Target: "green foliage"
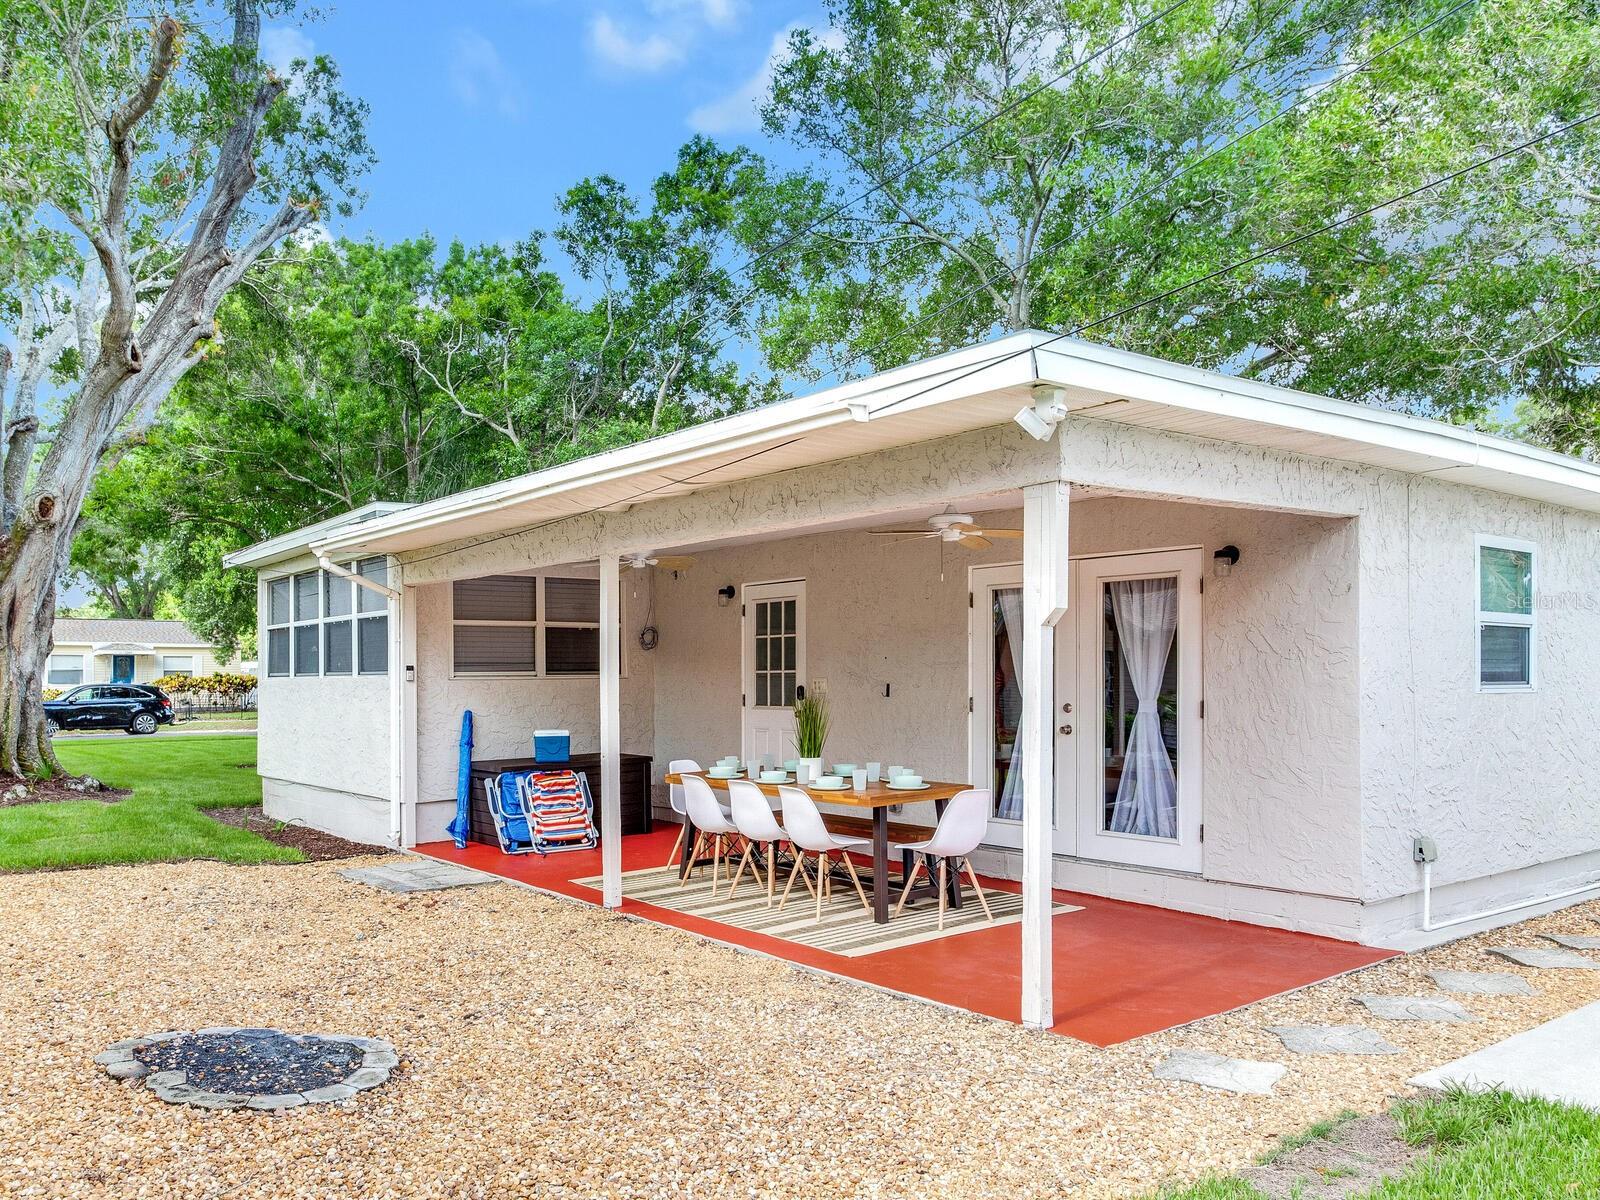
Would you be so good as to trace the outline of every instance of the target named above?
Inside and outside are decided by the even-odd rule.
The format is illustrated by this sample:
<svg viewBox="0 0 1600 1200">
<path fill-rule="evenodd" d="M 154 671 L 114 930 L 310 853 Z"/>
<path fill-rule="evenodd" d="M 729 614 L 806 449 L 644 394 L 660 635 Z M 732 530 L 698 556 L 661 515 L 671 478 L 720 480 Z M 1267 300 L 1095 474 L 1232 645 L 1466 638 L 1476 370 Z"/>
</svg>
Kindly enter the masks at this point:
<svg viewBox="0 0 1600 1200">
<path fill-rule="evenodd" d="M 830 720 L 826 698 L 813 691 L 795 701 L 793 708 L 796 730 L 796 742 L 799 756 L 803 758 L 817 758 L 821 756 L 829 732 Z"/>
<path fill-rule="evenodd" d="M 111 805 L 95 799 L 22 805 L 0 809 L 0 870 L 36 870 L 109 864 L 210 859 L 242 863 L 303 861 L 300 851 L 274 845 L 254 833 L 215 821 L 198 809 L 260 804 L 260 781 L 255 771 L 256 738 L 219 735 L 184 737 L 165 732 L 154 738 L 74 741 L 58 737 L 55 749 L 64 766 L 76 774 L 90 774 L 113 786 L 132 789 L 131 797 Z"/>
<path fill-rule="evenodd" d="M 1357 1118 L 1359 1114 L 1349 1110 L 1344 1110 L 1336 1116 L 1316 1122 L 1300 1132 L 1283 1136 L 1278 1145 L 1261 1156 L 1258 1161 L 1263 1164 L 1269 1164 L 1288 1153 L 1314 1141 L 1326 1140 L 1342 1125 Z"/>
<path fill-rule="evenodd" d="M 253 675 L 221 672 L 195 676 L 171 675 L 163 676 L 153 681 L 154 685 L 173 695 L 180 696 L 233 700 L 245 697 L 257 687 L 258 680 Z"/>
</svg>

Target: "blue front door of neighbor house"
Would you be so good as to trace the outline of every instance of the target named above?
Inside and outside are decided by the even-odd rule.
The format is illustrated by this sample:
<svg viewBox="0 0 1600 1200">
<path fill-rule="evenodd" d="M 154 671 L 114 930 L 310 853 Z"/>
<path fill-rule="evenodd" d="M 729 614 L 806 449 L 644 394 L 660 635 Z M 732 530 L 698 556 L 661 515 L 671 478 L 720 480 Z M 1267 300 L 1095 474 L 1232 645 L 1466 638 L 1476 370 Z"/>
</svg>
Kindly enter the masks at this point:
<svg viewBox="0 0 1600 1200">
<path fill-rule="evenodd" d="M 113 655 L 112 682 L 119 683 L 132 683 L 134 674 L 134 657 L 130 655 Z"/>
</svg>

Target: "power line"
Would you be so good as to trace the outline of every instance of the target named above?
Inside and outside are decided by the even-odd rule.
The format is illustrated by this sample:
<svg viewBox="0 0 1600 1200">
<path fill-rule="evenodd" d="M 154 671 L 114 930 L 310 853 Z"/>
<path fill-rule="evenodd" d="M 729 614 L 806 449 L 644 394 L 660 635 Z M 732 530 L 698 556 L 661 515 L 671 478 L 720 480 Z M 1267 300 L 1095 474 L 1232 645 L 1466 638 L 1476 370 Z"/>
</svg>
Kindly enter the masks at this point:
<svg viewBox="0 0 1600 1200">
<path fill-rule="evenodd" d="M 1014 270 L 1003 266 L 929 313 L 920 316 L 905 330 L 870 345 L 822 374 L 818 380 L 832 376 L 843 380 L 842 373 L 894 342 L 949 312 L 1008 275 L 1018 277 L 1029 271 L 1034 264 L 1063 246 L 1082 239 L 1100 225 L 1113 219 L 1139 200 L 1145 199 L 1274 123 L 1308 101 L 1324 95 L 1338 84 L 1367 70 L 1374 62 L 1427 32 L 1479 0 L 1462 0 L 1447 11 L 1312 91 L 1298 85 L 1279 93 L 1276 100 L 1298 89 L 1302 96 L 1269 117 L 1115 205 L 1083 228 L 1048 242 L 1031 254 Z"/>
<path fill-rule="evenodd" d="M 876 416 L 951 383 L 959 381 L 988 368 L 1119 319 L 1131 313 L 1286 250 L 1421 194 L 1459 179 L 1472 172 L 1518 154 L 1599 118 L 1600 112 L 1594 112 L 1529 139 L 1402 193 L 1315 229 L 1285 240 L 1192 279 L 1053 336 L 1035 345 L 997 355 L 956 376 L 895 400 L 871 412 L 870 416 Z"/>
</svg>

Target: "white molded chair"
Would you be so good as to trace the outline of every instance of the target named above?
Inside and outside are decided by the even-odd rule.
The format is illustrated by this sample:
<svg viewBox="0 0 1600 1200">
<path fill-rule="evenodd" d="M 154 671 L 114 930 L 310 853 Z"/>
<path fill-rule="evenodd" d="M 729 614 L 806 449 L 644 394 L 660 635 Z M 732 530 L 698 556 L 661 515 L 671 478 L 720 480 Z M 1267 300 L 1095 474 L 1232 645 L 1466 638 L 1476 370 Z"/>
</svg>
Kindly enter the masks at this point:
<svg viewBox="0 0 1600 1200">
<path fill-rule="evenodd" d="M 672 810 L 682 818 L 677 837 L 666 864 L 670 867 L 678 857 L 689 821 L 685 800 L 683 784 L 669 785 L 669 802 Z M 689 772 L 699 773 L 702 769 L 695 760 L 687 759 L 669 760 L 667 774 L 678 774 Z"/>
<path fill-rule="evenodd" d="M 980 843 L 985 832 L 991 808 L 991 792 L 987 789 L 965 789 L 950 800 L 931 838 L 921 842 L 902 845 L 896 848 L 912 853 L 913 863 L 894 914 L 901 912 L 920 872 L 927 869 L 927 858 L 938 859 L 937 884 L 939 907 L 938 927 L 942 930 L 947 906 L 947 867 L 953 860 L 956 864 L 956 881 L 959 888 L 960 864 L 964 862 L 971 883 L 989 921 L 993 921 L 992 912 L 968 856 Z"/>
<path fill-rule="evenodd" d="M 762 876 L 752 856 L 757 847 L 765 845 L 767 905 L 772 906 L 774 895 L 775 850 L 778 843 L 788 841 L 789 837 L 772 812 L 768 796 L 755 784 L 747 780 L 730 780 L 728 787 L 732 819 L 746 845 L 728 893 L 731 899 L 748 865 L 759 885 Z"/>
<path fill-rule="evenodd" d="M 871 844 L 867 839 L 835 835 L 828 830 L 816 805 L 806 792 L 796 787 L 782 786 L 779 790 L 784 830 L 795 851 L 795 862 L 778 906 L 781 911 L 797 875 L 803 873 L 804 853 L 815 853 L 818 858 L 818 872 L 815 890 L 816 920 L 820 924 L 823 901 L 830 892 L 828 858 L 829 853 L 839 853 L 866 911 L 873 911 L 847 851 L 869 849 Z"/>
<path fill-rule="evenodd" d="M 709 838 L 713 844 L 712 879 L 711 895 L 715 896 L 719 871 L 725 854 L 725 842 L 739 835 L 739 830 L 724 813 L 709 783 L 700 775 L 685 775 L 683 778 L 687 816 L 696 828 L 696 836 L 689 860 L 689 868 L 680 880 L 680 888 L 687 881 L 698 861 L 702 848 Z"/>
</svg>

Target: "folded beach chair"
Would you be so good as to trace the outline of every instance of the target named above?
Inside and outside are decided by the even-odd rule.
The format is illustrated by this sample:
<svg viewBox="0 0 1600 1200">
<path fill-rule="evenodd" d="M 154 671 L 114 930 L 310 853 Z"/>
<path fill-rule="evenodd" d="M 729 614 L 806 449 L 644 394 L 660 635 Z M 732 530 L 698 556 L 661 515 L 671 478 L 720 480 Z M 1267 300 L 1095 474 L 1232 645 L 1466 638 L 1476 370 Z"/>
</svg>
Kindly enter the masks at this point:
<svg viewBox="0 0 1600 1200">
<path fill-rule="evenodd" d="M 486 796 L 500 846 L 505 854 L 546 853 L 558 851 L 592 849 L 599 841 L 593 818 L 593 803 L 584 774 L 568 771 L 540 772 L 503 772 L 484 781 Z"/>
</svg>

